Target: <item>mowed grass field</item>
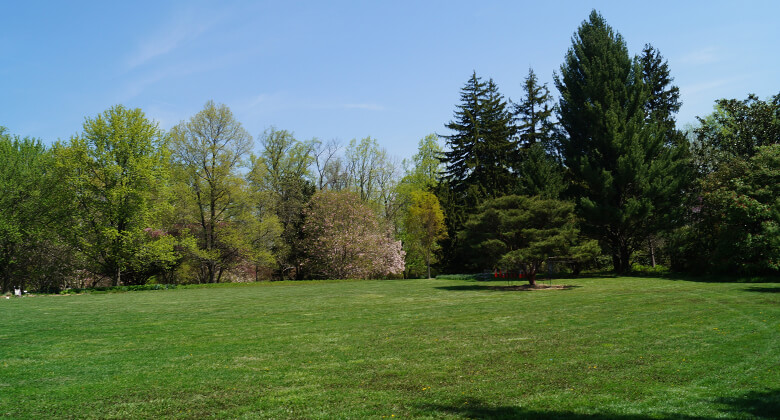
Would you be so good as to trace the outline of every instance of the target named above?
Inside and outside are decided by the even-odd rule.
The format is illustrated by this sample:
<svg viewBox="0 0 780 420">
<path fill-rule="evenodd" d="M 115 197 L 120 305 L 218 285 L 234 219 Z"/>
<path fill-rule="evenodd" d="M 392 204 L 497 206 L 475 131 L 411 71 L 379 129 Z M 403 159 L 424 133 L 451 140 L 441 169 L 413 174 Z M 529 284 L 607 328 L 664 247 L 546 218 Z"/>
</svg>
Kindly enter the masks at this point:
<svg viewBox="0 0 780 420">
<path fill-rule="evenodd" d="M 640 419 L 649 418 L 777 418 L 780 414 L 780 283 L 713 283 L 649 278 L 622 277 L 557 280 L 573 287 L 567 290 L 525 291 L 500 290 L 506 281 L 432 280 L 291 282 L 126 293 L 26 297 L 0 300 L 0 417 L 35 418 L 508 418 Z"/>
</svg>

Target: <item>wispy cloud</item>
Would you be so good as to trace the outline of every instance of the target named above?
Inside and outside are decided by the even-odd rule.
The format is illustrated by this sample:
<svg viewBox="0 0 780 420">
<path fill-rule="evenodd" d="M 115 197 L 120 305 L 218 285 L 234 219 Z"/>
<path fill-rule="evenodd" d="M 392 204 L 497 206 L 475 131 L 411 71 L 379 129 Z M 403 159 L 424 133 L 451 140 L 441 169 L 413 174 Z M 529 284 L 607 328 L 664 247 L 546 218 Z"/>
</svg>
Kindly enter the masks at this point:
<svg viewBox="0 0 780 420">
<path fill-rule="evenodd" d="M 330 102 L 305 98 L 296 98 L 284 93 L 279 92 L 275 93 L 268 93 L 258 94 L 243 101 L 243 108 L 255 111 L 275 111 L 283 109 L 320 110 L 337 110 L 342 109 L 353 110 L 382 111 L 386 110 L 385 106 L 375 103 L 345 103 L 337 101 Z"/>
<path fill-rule="evenodd" d="M 170 53 L 190 41 L 195 39 L 217 23 L 219 17 L 215 16 L 206 17 L 199 15 L 192 11 L 182 11 L 163 24 L 159 30 L 142 39 L 126 60 L 126 70 L 131 70 L 141 66 L 157 58 Z"/>
<path fill-rule="evenodd" d="M 716 47 L 712 46 L 688 52 L 679 58 L 679 63 L 689 65 L 702 65 L 714 63 L 725 59 L 723 51 Z"/>
<path fill-rule="evenodd" d="M 688 97 L 697 95 L 706 92 L 715 90 L 722 87 L 742 80 L 745 77 L 731 77 L 727 78 L 723 78 L 705 81 L 698 83 L 679 86 L 683 97 Z"/>
<path fill-rule="evenodd" d="M 351 109 L 359 109 L 377 111 L 382 111 L 386 109 L 381 105 L 376 104 L 372 103 L 357 103 L 355 104 L 344 104 L 342 108 Z"/>
</svg>

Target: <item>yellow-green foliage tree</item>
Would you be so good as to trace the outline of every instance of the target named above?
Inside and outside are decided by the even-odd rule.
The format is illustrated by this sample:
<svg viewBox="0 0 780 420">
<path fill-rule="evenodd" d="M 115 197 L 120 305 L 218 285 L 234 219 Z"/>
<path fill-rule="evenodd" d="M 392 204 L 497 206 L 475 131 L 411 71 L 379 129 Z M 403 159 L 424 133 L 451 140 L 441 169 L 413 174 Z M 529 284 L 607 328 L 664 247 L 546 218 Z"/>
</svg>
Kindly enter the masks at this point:
<svg viewBox="0 0 780 420">
<path fill-rule="evenodd" d="M 65 144 L 59 144 L 54 147 L 55 163 L 61 181 L 73 200 L 72 229 L 68 231 L 76 249 L 83 255 L 86 269 L 94 276 L 110 279 L 112 285 L 145 283 L 150 277 L 170 268 L 179 259 L 176 250 L 177 240 L 160 229 L 161 214 L 167 210 L 165 197 L 169 171 L 167 137 L 159 128 L 157 123 L 149 120 L 140 109 L 130 109 L 118 105 L 93 118 L 86 118 L 81 134 L 73 137 Z"/>
<path fill-rule="evenodd" d="M 411 203 L 406 214 L 404 222 L 408 251 L 422 256 L 426 265 L 428 279 L 431 275 L 430 265 L 437 261 L 436 253 L 440 248 L 439 241 L 447 238 L 446 226 L 444 220 L 444 216 L 437 197 L 431 192 L 418 190 L 411 193 Z"/>
<path fill-rule="evenodd" d="M 191 229 L 197 239 L 197 246 L 191 247 L 191 255 L 197 260 L 199 281 L 209 283 L 220 282 L 224 273 L 243 262 L 270 263 L 272 259 L 268 247 L 279 237 L 281 230 L 277 217 L 256 214 L 250 189 L 240 170 L 244 167 L 252 147 L 252 138 L 235 118 L 227 106 L 209 101 L 202 110 L 186 122 L 182 122 L 172 129 L 173 162 L 176 166 L 181 200 L 181 223 Z"/>
</svg>

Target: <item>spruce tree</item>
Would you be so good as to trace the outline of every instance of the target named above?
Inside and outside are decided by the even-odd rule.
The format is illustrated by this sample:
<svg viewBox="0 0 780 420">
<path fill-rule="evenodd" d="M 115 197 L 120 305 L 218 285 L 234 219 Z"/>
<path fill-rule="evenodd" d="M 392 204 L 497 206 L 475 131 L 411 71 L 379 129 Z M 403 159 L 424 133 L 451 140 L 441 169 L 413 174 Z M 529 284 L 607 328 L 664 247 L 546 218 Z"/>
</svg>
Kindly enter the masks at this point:
<svg viewBox="0 0 780 420">
<path fill-rule="evenodd" d="M 654 125 L 659 135 L 663 136 L 664 147 L 676 163 L 690 162 L 690 153 L 688 141 L 683 133 L 676 128 L 675 116 L 681 107 L 679 88 L 673 85 L 668 63 L 656 48 L 646 43 L 639 58 L 642 68 L 642 80 L 649 96 L 645 104 L 645 118 L 647 124 Z M 682 221 L 682 214 L 687 210 L 680 200 L 677 207 L 671 203 L 667 203 L 666 211 L 661 212 L 656 211 L 651 219 L 651 226 L 647 241 L 650 262 L 652 266 L 656 266 L 656 259 L 655 244 L 657 236 L 661 233 L 670 231 Z M 677 185 L 679 190 L 673 197 L 679 197 L 683 196 L 693 180 L 691 165 L 678 165 Z M 662 203 L 653 203 L 657 208 Z"/>
<path fill-rule="evenodd" d="M 600 14 L 594 10 L 575 34 L 555 82 L 561 94 L 558 119 L 565 134 L 561 140 L 561 152 L 572 181 L 568 193 L 576 200 L 578 213 L 583 220 L 583 231 L 600 240 L 612 254 L 615 271 L 623 273 L 629 269 L 631 253 L 644 243 L 656 226 L 657 214 L 662 214 L 675 205 L 680 189 L 680 177 L 686 165 L 675 151 L 665 146 L 663 127 L 646 120 L 646 111 L 651 95 L 643 80 L 643 68 L 639 60 L 630 58 L 623 37 L 611 28 Z"/>
<path fill-rule="evenodd" d="M 640 57 L 642 68 L 642 80 L 649 92 L 650 96 L 645 105 L 646 118 L 650 121 L 662 124 L 669 131 L 675 131 L 675 121 L 674 116 L 679 110 L 681 106 L 679 88 L 670 84 L 674 81 L 669 72 L 668 62 L 664 60 L 659 51 L 650 44 L 646 44 Z"/>
<path fill-rule="evenodd" d="M 477 200 L 504 195 L 509 191 L 513 178 L 511 171 L 512 155 L 514 148 L 511 138 L 514 132 L 511 122 L 511 116 L 507 109 L 507 103 L 492 79 L 484 82 L 474 73 L 461 91 L 461 103 L 457 108 L 454 115 L 455 119 L 445 126 L 455 134 L 442 136 L 446 139 L 449 150 L 444 153 L 443 161 L 446 166 L 445 178 L 456 193 L 475 195 Z"/>
<path fill-rule="evenodd" d="M 454 134 L 441 136 L 446 140 L 448 150 L 443 153 L 442 159 L 445 169 L 441 182 L 437 190 L 437 195 L 442 204 L 450 240 L 443 243 L 444 265 L 453 270 L 461 269 L 468 256 L 457 241 L 457 232 L 462 229 L 468 214 L 474 211 L 484 200 L 509 194 L 517 183 L 511 169 L 516 165 L 516 146 L 512 139 L 514 133 L 511 114 L 507 108 L 508 104 L 491 78 L 486 83 L 474 73 L 461 90 L 461 103 L 455 108 L 454 119 L 445 125 Z"/>
<path fill-rule="evenodd" d="M 546 84 L 540 85 L 532 68 L 529 72 L 523 84 L 523 96 L 519 102 L 512 104 L 514 118 L 517 123 L 516 129 L 519 135 L 520 144 L 523 149 L 527 149 L 537 143 L 548 144 L 552 137 L 553 125 L 551 118 L 553 113 L 552 98 Z"/>
<path fill-rule="evenodd" d="M 517 192 L 526 195 L 539 195 L 549 198 L 558 198 L 564 187 L 563 174 L 563 169 L 555 154 L 554 136 L 555 125 L 551 118 L 553 113 L 552 98 L 546 84 L 540 85 L 532 68 L 529 72 L 523 84 L 523 96 L 517 103 L 513 103 L 513 114 L 519 141 L 516 170 L 519 182 Z"/>
</svg>

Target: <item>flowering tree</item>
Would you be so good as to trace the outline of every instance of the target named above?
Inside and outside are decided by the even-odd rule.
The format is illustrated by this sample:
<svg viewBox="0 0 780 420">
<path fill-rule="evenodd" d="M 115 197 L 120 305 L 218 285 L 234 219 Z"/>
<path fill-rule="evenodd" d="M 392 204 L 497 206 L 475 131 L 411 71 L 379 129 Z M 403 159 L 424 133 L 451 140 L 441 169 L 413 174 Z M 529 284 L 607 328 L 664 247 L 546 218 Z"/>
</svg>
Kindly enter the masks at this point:
<svg viewBox="0 0 780 420">
<path fill-rule="evenodd" d="M 304 246 L 307 256 L 305 263 L 308 272 L 314 276 L 334 278 L 364 278 L 381 277 L 402 272 L 404 268 L 404 252 L 401 248 L 401 243 L 392 238 L 388 230 L 381 225 L 378 216 L 354 193 L 343 191 L 321 191 L 313 196 L 306 212 L 306 221 L 304 227 Z"/>
</svg>

